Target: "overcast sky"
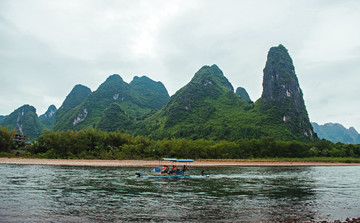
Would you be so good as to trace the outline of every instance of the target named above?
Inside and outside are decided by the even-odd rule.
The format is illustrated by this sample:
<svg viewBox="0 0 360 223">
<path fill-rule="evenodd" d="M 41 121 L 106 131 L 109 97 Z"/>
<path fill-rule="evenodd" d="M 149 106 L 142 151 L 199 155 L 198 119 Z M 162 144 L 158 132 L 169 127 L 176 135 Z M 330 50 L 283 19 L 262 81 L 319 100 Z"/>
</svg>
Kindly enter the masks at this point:
<svg viewBox="0 0 360 223">
<path fill-rule="evenodd" d="M 189 82 L 195 73 L 204 65 L 217 64 L 235 88 L 241 86 L 245 88 L 254 102 L 261 96 L 263 71 L 265 65 L 267 53 L 270 47 L 282 44 L 289 50 L 302 89 L 310 120 L 323 124 L 327 122 L 341 123 L 346 127 L 354 126 L 359 132 L 360 128 L 360 1 L 356 0 L 265 0 L 261 1 L 223 0 L 143 0 L 101 0 L 0 0 L 0 115 L 7 115 L 24 104 L 30 104 L 37 108 L 38 115 L 43 114 L 51 103 L 58 108 L 72 88 L 77 84 L 88 86 L 93 92 L 110 74 L 118 73 L 128 84 L 133 77 L 145 75 L 156 81 L 161 81 L 171 95 Z"/>
</svg>

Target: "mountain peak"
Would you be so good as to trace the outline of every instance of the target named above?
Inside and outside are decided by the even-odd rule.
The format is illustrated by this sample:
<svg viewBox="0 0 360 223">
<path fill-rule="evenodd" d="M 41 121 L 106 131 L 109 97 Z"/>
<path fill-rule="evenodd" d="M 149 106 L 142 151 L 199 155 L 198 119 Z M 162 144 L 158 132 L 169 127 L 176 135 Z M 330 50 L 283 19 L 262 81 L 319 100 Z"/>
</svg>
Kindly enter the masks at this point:
<svg viewBox="0 0 360 223">
<path fill-rule="evenodd" d="M 56 112 L 57 114 L 57 107 L 56 109 L 55 105 L 50 105 L 48 109 L 45 113 L 45 114 L 39 116 L 39 120 L 49 129 L 51 129 L 53 126 L 55 122 Z"/>
<path fill-rule="evenodd" d="M 236 90 L 236 95 L 237 95 L 241 98 L 247 101 L 247 102 L 251 102 L 251 100 L 249 96 L 249 95 L 245 89 L 246 88 L 238 87 Z"/>
<path fill-rule="evenodd" d="M 215 64 L 214 64 L 210 66 L 209 65 L 205 65 L 201 67 L 199 71 L 204 70 L 210 69 L 213 73 L 219 74 L 223 75 L 223 73 L 221 69 Z"/>
<path fill-rule="evenodd" d="M 113 74 L 109 76 L 104 83 L 111 82 L 124 82 L 122 78 L 119 74 Z"/>
<path fill-rule="evenodd" d="M 130 85 L 143 84 L 158 84 L 160 83 L 163 87 L 164 85 L 159 81 L 155 81 L 150 78 L 146 76 L 140 76 L 142 77 L 136 76 L 135 75 L 133 79 L 130 83 Z"/>
<path fill-rule="evenodd" d="M 220 68 L 216 65 L 215 64 L 211 66 L 206 65 L 201 68 L 198 72 L 196 72 L 193 78 L 190 83 L 199 83 L 204 86 L 213 86 L 224 87 L 233 92 L 234 92 L 234 88 L 228 80 L 224 75 Z"/>
<path fill-rule="evenodd" d="M 215 64 L 213 64 L 210 68 L 216 73 L 223 75 L 223 73 L 221 69 Z"/>
<path fill-rule="evenodd" d="M 55 113 L 56 113 L 57 109 L 55 105 L 50 105 L 45 113 L 46 114 L 41 115 L 39 118 L 40 120 L 45 119 L 50 119 L 50 118 L 54 117 Z"/>
<path fill-rule="evenodd" d="M 262 100 L 263 108 L 266 110 L 276 107 L 280 112 L 281 117 L 276 117 L 292 128 L 293 131 L 303 135 L 304 137 L 313 138 L 313 130 L 309 120 L 307 111 L 305 105 L 302 92 L 299 85 L 298 79 L 295 73 L 293 62 L 286 48 L 280 44 L 279 46 L 271 48 L 268 53 L 265 68 L 264 68 Z"/>
<path fill-rule="evenodd" d="M 68 94 L 63 103 L 59 109 L 60 110 L 64 109 L 65 110 L 71 109 L 75 107 L 81 103 L 91 92 L 90 88 L 80 84 L 78 84 L 74 86 L 74 87 L 69 94 Z"/>
<path fill-rule="evenodd" d="M 23 113 L 30 112 L 36 113 L 36 108 L 34 106 L 27 104 L 24 105 L 20 107 L 16 110 L 14 111 L 17 112 Z"/>
<path fill-rule="evenodd" d="M 35 107 L 27 104 L 20 107 L 13 112 L 9 115 L 3 120 L 2 125 L 5 126 L 9 127 L 11 129 L 16 128 L 19 134 L 23 134 L 27 135 L 31 138 L 29 139 L 34 139 L 42 134 L 43 127 L 38 118 Z"/>
<path fill-rule="evenodd" d="M 82 103 L 91 93 L 91 92 L 90 88 L 80 84 L 79 84 L 74 86 L 74 87 L 71 91 L 66 97 L 63 103 L 56 113 L 55 122 L 53 128 L 55 130 L 59 130 L 63 127 L 61 127 L 63 120 L 66 120 L 70 118 L 65 115 L 69 112 L 74 109 Z"/>
<path fill-rule="evenodd" d="M 138 76 L 134 76 L 132 81 L 147 80 L 152 80 L 150 78 L 144 75 L 140 77 Z"/>
<path fill-rule="evenodd" d="M 170 97 L 164 85 L 159 81 L 157 82 L 153 80 L 146 76 L 140 76 L 142 77 L 135 76 L 131 82 L 130 83 L 131 88 L 136 92 L 139 97 L 141 101 L 142 106 L 149 107 L 156 110 L 159 109 L 166 104 Z"/>
</svg>

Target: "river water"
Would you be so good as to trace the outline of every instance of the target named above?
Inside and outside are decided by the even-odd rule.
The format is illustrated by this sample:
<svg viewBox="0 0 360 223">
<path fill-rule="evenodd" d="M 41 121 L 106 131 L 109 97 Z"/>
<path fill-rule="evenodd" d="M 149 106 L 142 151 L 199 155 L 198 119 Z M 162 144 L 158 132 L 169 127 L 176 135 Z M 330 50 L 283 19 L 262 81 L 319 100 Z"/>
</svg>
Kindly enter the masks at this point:
<svg viewBox="0 0 360 223">
<path fill-rule="evenodd" d="M 343 220 L 348 217 L 360 217 L 360 166 L 304 167 L 238 167 L 192 168 L 193 174 L 197 174 L 204 170 L 211 176 L 204 179 L 160 179 L 136 177 L 135 172 L 151 173 L 152 168 L 96 167 L 79 167 L 28 165 L 0 165 L 0 222 L 102 222 L 147 221 L 160 222 L 167 221 L 184 222 L 221 222 L 298 221 Z"/>
</svg>

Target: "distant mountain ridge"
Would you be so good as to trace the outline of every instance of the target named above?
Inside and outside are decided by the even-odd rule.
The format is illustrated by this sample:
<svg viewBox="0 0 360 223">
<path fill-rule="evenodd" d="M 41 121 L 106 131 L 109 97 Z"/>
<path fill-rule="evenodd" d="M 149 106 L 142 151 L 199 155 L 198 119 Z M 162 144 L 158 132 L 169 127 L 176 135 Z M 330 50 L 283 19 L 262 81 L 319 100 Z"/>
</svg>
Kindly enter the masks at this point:
<svg viewBox="0 0 360 223">
<path fill-rule="evenodd" d="M 326 139 L 335 143 L 340 142 L 347 144 L 360 144 L 360 134 L 354 129 L 356 128 L 351 127 L 347 130 L 343 125 L 336 123 L 327 123 L 323 125 L 320 125 L 315 122 L 311 123 L 314 128 L 314 130 L 317 134 L 320 139 Z"/>
<path fill-rule="evenodd" d="M 240 87 L 234 93 L 234 88 L 217 65 L 203 66 L 187 84 L 170 97 L 164 85 L 145 76 L 136 77 L 129 83 L 124 82 L 120 75 L 116 74 L 110 76 L 94 91 L 84 85 L 76 85 L 67 96 L 58 110 L 50 105 L 47 112 L 38 119 L 40 126 L 33 129 L 51 128 L 56 131 L 61 130 L 78 130 L 90 128 L 96 128 L 107 131 L 124 131 L 136 135 L 146 135 L 151 138 L 158 139 L 176 137 L 181 138 L 223 140 L 233 141 L 245 138 L 256 138 L 269 137 L 282 140 L 302 140 L 306 141 L 318 139 L 309 120 L 302 93 L 291 57 L 284 46 L 280 45 L 269 50 L 263 76 L 263 92 L 261 97 L 253 103 L 245 89 Z M 12 122 L 16 124 L 16 119 L 12 119 Z M 43 120 L 49 120 L 48 125 Z M 34 122 L 34 127 L 38 124 Z"/>
</svg>

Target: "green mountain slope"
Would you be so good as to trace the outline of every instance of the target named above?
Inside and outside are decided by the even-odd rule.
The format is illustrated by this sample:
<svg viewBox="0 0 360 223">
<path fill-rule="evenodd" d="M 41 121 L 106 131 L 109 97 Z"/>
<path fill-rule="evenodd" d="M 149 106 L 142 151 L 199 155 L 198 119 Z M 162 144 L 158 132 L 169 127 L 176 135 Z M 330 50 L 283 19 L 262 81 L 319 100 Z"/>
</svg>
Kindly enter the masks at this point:
<svg viewBox="0 0 360 223">
<path fill-rule="evenodd" d="M 27 135 L 30 139 L 34 139 L 41 135 L 43 130 L 46 127 L 40 122 L 36 113 L 36 109 L 32 106 L 28 105 L 23 105 L 23 106 L 17 109 L 9 115 L 4 119 L 1 125 L 9 128 L 10 129 L 16 129 L 19 134 Z"/>
<path fill-rule="evenodd" d="M 67 119 L 60 122 L 58 124 L 64 127 L 61 129 L 85 129 L 91 127 L 98 128 L 104 130 L 113 131 L 118 129 L 123 130 L 131 129 L 132 124 L 143 116 L 159 109 L 166 103 L 169 97 L 166 89 L 160 82 L 156 82 L 146 77 L 135 77 L 133 81 L 129 84 L 123 81 L 123 80 L 119 75 L 115 74 L 107 78 L 105 82 L 101 84 L 97 90 L 88 95 L 84 101 L 73 109 L 68 111 L 66 114 Z"/>
</svg>

